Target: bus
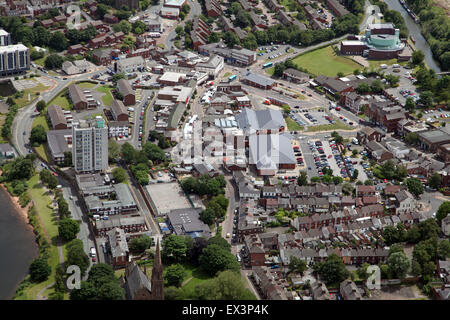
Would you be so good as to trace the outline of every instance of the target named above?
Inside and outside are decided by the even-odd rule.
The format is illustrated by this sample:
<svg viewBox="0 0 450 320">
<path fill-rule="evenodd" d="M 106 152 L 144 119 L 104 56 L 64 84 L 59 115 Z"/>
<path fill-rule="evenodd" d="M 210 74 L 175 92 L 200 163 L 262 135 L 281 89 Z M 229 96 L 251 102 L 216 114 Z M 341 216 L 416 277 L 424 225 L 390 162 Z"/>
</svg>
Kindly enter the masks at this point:
<svg viewBox="0 0 450 320">
<path fill-rule="evenodd" d="M 234 81 L 237 77 L 237 75 L 233 75 L 228 78 L 229 82 L 230 82 Z"/>
<path fill-rule="evenodd" d="M 262 66 L 263 69 L 271 67 L 273 64 L 273 62 L 269 62 L 267 63 Z"/>
</svg>

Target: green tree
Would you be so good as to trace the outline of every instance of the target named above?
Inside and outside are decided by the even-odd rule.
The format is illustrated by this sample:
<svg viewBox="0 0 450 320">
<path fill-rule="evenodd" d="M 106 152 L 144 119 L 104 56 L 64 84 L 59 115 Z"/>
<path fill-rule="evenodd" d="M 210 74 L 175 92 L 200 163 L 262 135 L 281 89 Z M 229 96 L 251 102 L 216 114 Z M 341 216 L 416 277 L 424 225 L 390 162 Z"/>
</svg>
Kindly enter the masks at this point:
<svg viewBox="0 0 450 320">
<path fill-rule="evenodd" d="M 440 224 L 442 220 L 443 219 L 447 216 L 450 211 L 450 201 L 443 201 L 445 202 L 441 203 L 436 213 L 436 219 L 437 219 Z"/>
<path fill-rule="evenodd" d="M 47 280 L 51 273 L 51 267 L 50 267 L 46 258 L 41 257 L 32 261 L 29 268 L 30 277 L 31 281 L 36 282 L 41 282 Z"/>
<path fill-rule="evenodd" d="M 412 260 L 411 263 L 411 273 L 416 276 L 420 276 L 422 274 L 422 270 L 421 266 L 416 260 Z"/>
<path fill-rule="evenodd" d="M 409 111 L 411 112 L 415 110 L 416 104 L 414 100 L 412 99 L 414 98 L 408 97 L 406 100 L 405 104 L 405 108 Z"/>
<path fill-rule="evenodd" d="M 81 289 L 74 289 L 70 291 L 70 300 L 82 300 L 80 301 L 94 300 L 97 296 L 98 292 L 94 285 L 90 282 L 86 281 L 81 281 L 80 288 Z"/>
<path fill-rule="evenodd" d="M 289 272 L 295 272 L 300 274 L 303 275 L 303 272 L 307 270 L 307 266 L 305 261 L 300 259 L 295 256 L 291 256 L 289 266 Z"/>
<path fill-rule="evenodd" d="M 441 187 L 442 183 L 442 179 L 441 175 L 435 172 L 428 178 L 428 184 L 431 188 L 438 189 Z"/>
<path fill-rule="evenodd" d="M 345 182 L 344 184 L 343 182 L 342 188 L 343 194 L 347 195 L 351 195 L 353 192 L 354 188 L 352 184 L 347 182 Z"/>
<path fill-rule="evenodd" d="M 336 284 L 341 282 L 346 279 L 349 275 L 349 273 L 345 266 L 345 265 L 340 257 L 333 253 L 327 257 L 327 259 L 324 263 L 320 265 L 319 273 L 323 278 L 327 284 Z"/>
<path fill-rule="evenodd" d="M 428 91 L 428 90 L 420 93 L 418 102 L 422 104 L 425 108 L 431 107 L 433 104 L 433 97 L 434 95 L 432 91 Z"/>
<path fill-rule="evenodd" d="M 352 179 L 355 180 L 358 178 L 359 172 L 357 169 L 354 169 L 352 176 Z"/>
<path fill-rule="evenodd" d="M 124 74 L 122 73 L 115 73 L 112 77 L 112 81 L 115 85 L 116 84 L 118 80 L 122 79 L 126 79 Z"/>
<path fill-rule="evenodd" d="M 235 257 L 231 252 L 216 244 L 210 244 L 203 250 L 202 254 L 199 259 L 200 264 L 203 270 L 209 274 L 214 275 L 218 272 L 226 270 L 231 270 L 237 272 L 239 271 L 240 267 Z"/>
<path fill-rule="evenodd" d="M 182 262 L 186 256 L 188 251 L 187 240 L 182 236 L 172 234 L 163 240 L 162 245 L 162 258 L 166 261 L 170 260 L 178 262 Z"/>
<path fill-rule="evenodd" d="M 391 254 L 388 258 L 387 263 L 389 267 L 389 268 L 395 276 L 401 279 L 405 277 L 408 270 L 410 266 L 410 262 L 404 252 L 396 252 Z"/>
<path fill-rule="evenodd" d="M 67 255 L 67 262 L 66 266 L 72 265 L 76 265 L 80 267 L 81 273 L 84 275 L 90 263 L 89 258 L 85 252 L 84 253 L 83 245 L 82 241 L 79 239 L 75 239 L 67 244 L 66 243 Z"/>
<path fill-rule="evenodd" d="M 45 128 L 41 125 L 37 125 L 36 127 L 32 128 L 30 135 L 30 142 L 34 144 L 39 144 L 44 143 L 47 141 L 47 137 Z"/>
<path fill-rule="evenodd" d="M 195 287 L 195 291 L 196 297 L 201 300 L 255 300 L 256 298 L 250 291 L 246 286 L 239 273 L 236 273 L 228 270 L 221 272 L 214 278 L 206 281 Z"/>
<path fill-rule="evenodd" d="M 152 246 L 152 238 L 146 235 L 139 236 L 141 237 L 131 239 L 128 244 L 130 251 L 135 252 L 141 253 L 148 249 Z"/>
<path fill-rule="evenodd" d="M 51 54 L 45 59 L 44 63 L 46 68 L 49 69 L 57 69 L 62 67 L 62 63 L 64 62 L 64 59 L 60 56 L 56 54 Z"/>
<path fill-rule="evenodd" d="M 46 104 L 45 101 L 41 100 L 36 104 L 36 110 L 41 113 L 42 113 L 42 111 L 46 108 Z"/>
<path fill-rule="evenodd" d="M 122 157 L 127 164 L 131 164 L 134 163 L 136 156 L 136 151 L 132 145 L 130 143 L 126 142 L 122 145 L 121 149 Z"/>
<path fill-rule="evenodd" d="M 417 243 L 420 241 L 421 237 L 420 231 L 418 226 L 417 225 L 413 225 L 407 232 L 407 241 L 410 243 Z"/>
<path fill-rule="evenodd" d="M 121 183 L 127 181 L 127 174 L 124 168 L 117 167 L 113 169 L 112 172 L 114 179 L 117 183 Z"/>
<path fill-rule="evenodd" d="M 113 139 L 109 139 L 108 142 L 108 155 L 109 161 L 110 163 L 116 161 L 120 156 L 120 145 Z"/>
<path fill-rule="evenodd" d="M 49 46 L 59 52 L 60 51 L 62 51 L 66 49 L 68 45 L 68 41 L 64 34 L 62 32 L 58 31 L 52 34 L 50 39 Z"/>
<path fill-rule="evenodd" d="M 97 299 L 100 300 L 124 300 L 125 298 L 125 290 L 121 287 L 120 287 L 118 283 L 114 278 L 114 281 L 111 281 L 103 284 L 98 290 L 98 295 Z"/>
<path fill-rule="evenodd" d="M 422 63 L 424 59 L 424 54 L 421 50 L 417 50 L 413 52 L 411 57 L 412 62 L 414 65 L 418 65 Z"/>
<path fill-rule="evenodd" d="M 417 197 L 424 192 L 424 188 L 423 185 L 419 179 L 415 178 L 408 178 L 406 181 L 406 185 L 408 189 L 408 191 L 414 195 L 416 197 Z"/>
<path fill-rule="evenodd" d="M 207 244 L 210 245 L 217 245 L 224 249 L 228 251 L 231 249 L 231 245 L 222 237 L 221 238 L 220 234 L 216 234 L 215 236 L 208 239 Z"/>
<path fill-rule="evenodd" d="M 438 245 L 437 252 L 439 259 L 445 260 L 450 257 L 450 241 L 446 239 L 445 239 L 441 241 L 440 241 Z"/>
<path fill-rule="evenodd" d="M 171 286 L 180 287 L 183 281 L 187 274 L 184 268 L 181 264 L 173 264 L 168 267 L 165 270 L 164 278 L 167 284 L 167 285 Z"/>
<path fill-rule="evenodd" d="M 418 134 L 414 132 L 410 132 L 405 136 L 405 140 L 408 144 L 412 145 L 416 145 L 418 143 L 419 139 Z"/>
<path fill-rule="evenodd" d="M 207 247 L 208 243 L 206 239 L 202 237 L 198 237 L 193 240 L 192 246 L 189 248 L 188 252 L 188 256 L 189 262 L 196 266 L 200 265 L 199 264 L 199 258 L 202 253 L 203 249 Z"/>
<path fill-rule="evenodd" d="M 199 217 L 201 221 L 203 221 L 205 224 L 210 225 L 214 223 L 216 218 L 216 214 L 213 208 L 207 208 L 201 212 Z"/>
<path fill-rule="evenodd" d="M 77 235 L 80 230 L 80 227 L 78 222 L 74 220 L 67 218 L 60 220 L 58 229 L 59 235 L 63 240 L 64 241 L 70 241 L 76 238 Z"/>
<path fill-rule="evenodd" d="M 304 171 L 300 171 L 299 174 L 297 181 L 298 185 L 300 186 L 304 186 L 308 184 L 308 180 L 307 173 Z"/>
</svg>

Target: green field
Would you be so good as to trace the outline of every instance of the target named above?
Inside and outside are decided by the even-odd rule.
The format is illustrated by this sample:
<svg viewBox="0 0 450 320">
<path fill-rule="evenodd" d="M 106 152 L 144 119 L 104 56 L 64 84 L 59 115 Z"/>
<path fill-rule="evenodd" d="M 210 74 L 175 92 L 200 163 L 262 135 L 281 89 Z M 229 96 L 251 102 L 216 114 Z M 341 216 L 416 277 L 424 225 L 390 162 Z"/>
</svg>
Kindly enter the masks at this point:
<svg viewBox="0 0 450 320">
<path fill-rule="evenodd" d="M 50 247 L 48 250 L 49 255 L 48 262 L 52 269 L 52 271 L 48 279 L 43 282 L 35 284 L 33 283 L 22 291 L 21 295 L 18 296 L 14 299 L 21 300 L 35 300 L 38 293 L 44 288 L 53 282 L 56 271 L 56 267 L 59 263 L 59 258 L 58 249 L 56 245 L 56 239 L 58 235 L 57 221 L 52 209 L 50 209 L 51 199 L 42 186 L 39 180 L 39 174 L 36 174 L 28 181 L 30 198 L 32 199 L 36 209 L 39 213 L 42 229 L 48 234 Z M 52 288 L 48 288 L 42 293 L 47 297 L 53 290 Z"/>
<path fill-rule="evenodd" d="M 264 71 L 267 73 L 272 76 L 273 76 L 274 72 L 274 68 L 276 67 L 271 67 L 269 68 L 268 68 Z"/>
<path fill-rule="evenodd" d="M 325 131 L 336 130 L 351 130 L 355 128 L 350 126 L 349 126 L 340 121 L 337 120 L 335 124 L 330 124 L 313 126 L 309 126 L 307 130 L 309 132 Z"/>
<path fill-rule="evenodd" d="M 21 108 L 31 103 L 34 99 L 38 97 L 38 94 L 42 94 L 41 93 L 49 88 L 40 83 L 36 81 L 36 86 L 32 88 L 23 90 L 24 94 L 21 98 L 14 98 L 14 101 L 15 99 L 17 105 Z M 28 101 L 28 94 L 30 94 L 30 101 Z"/>
<path fill-rule="evenodd" d="M 97 84 L 98 83 L 84 82 L 79 82 L 81 83 L 77 83 L 77 85 L 83 88 L 91 89 L 92 88 L 96 86 Z"/>
<path fill-rule="evenodd" d="M 66 94 L 67 90 L 65 90 L 56 97 L 50 101 L 47 105 L 51 105 L 54 104 L 59 106 L 64 110 L 71 110 L 70 102 L 66 96 Z"/>
<path fill-rule="evenodd" d="M 291 12 L 293 8 L 293 7 L 296 2 L 295 0 L 279 0 L 279 3 L 284 7 L 286 12 Z"/>
<path fill-rule="evenodd" d="M 323 48 L 315 50 L 299 56 L 298 56 L 292 60 L 298 66 L 306 69 L 310 72 L 316 75 L 336 76 L 338 72 L 342 72 L 345 75 L 351 74 L 356 69 L 360 69 L 363 67 L 352 60 L 345 57 L 339 56 L 334 52 L 331 46 L 328 46 Z"/>
<path fill-rule="evenodd" d="M 182 294 L 184 299 L 189 299 L 190 297 L 194 297 L 195 287 L 200 284 L 211 278 L 210 276 L 206 274 L 198 267 L 197 268 L 191 265 L 184 265 L 187 275 L 184 280 L 184 281 L 188 281 L 181 287 L 182 291 Z"/>
<path fill-rule="evenodd" d="M 113 100 L 113 96 L 112 96 L 111 92 L 114 88 L 110 86 L 103 85 L 101 86 L 96 88 L 95 90 L 102 93 L 105 93 L 101 98 L 104 105 L 109 107 Z"/>
<path fill-rule="evenodd" d="M 390 65 L 398 63 L 397 58 L 393 58 L 395 59 L 383 60 L 368 60 L 370 65 L 370 68 L 377 69 L 382 64 Z"/>
<path fill-rule="evenodd" d="M 50 163 L 50 157 L 49 157 L 47 148 L 46 143 L 45 143 L 39 146 L 34 148 L 38 155 L 43 158 L 46 162 Z M 42 125 L 46 131 L 49 131 L 50 129 L 44 115 L 41 115 L 34 119 L 34 120 L 32 124 L 32 128 L 36 127 L 38 125 Z M 46 113 L 47 112 L 43 113 L 46 114 Z"/>
<path fill-rule="evenodd" d="M 286 117 L 285 119 L 287 127 L 289 131 L 299 131 L 304 129 L 303 127 L 299 125 L 299 124 L 289 117 Z"/>
</svg>

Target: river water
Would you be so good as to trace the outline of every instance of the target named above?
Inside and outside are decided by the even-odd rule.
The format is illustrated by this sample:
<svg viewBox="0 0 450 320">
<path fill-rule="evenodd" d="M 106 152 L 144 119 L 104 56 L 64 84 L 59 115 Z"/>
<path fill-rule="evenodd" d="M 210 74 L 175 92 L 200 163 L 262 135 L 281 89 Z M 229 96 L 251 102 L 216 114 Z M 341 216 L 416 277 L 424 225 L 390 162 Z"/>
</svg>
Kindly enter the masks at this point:
<svg viewBox="0 0 450 320">
<path fill-rule="evenodd" d="M 405 20 L 406 25 L 409 31 L 409 35 L 414 37 L 415 41 L 415 47 L 423 52 L 425 56 L 425 61 L 429 68 L 432 69 L 437 73 L 442 72 L 437 62 L 433 59 L 433 55 L 429 46 L 425 38 L 421 35 L 420 25 L 415 23 L 413 19 L 409 15 L 405 9 L 400 4 L 399 0 L 383 0 L 388 5 L 389 9 L 399 11 Z"/>
<path fill-rule="evenodd" d="M 12 299 L 18 285 L 24 278 L 28 272 L 29 266 L 32 260 L 38 256 L 38 247 L 35 241 L 35 237 L 31 227 L 17 211 L 14 205 L 11 201 L 7 192 L 2 188 L 0 188 L 0 300 Z"/>
</svg>

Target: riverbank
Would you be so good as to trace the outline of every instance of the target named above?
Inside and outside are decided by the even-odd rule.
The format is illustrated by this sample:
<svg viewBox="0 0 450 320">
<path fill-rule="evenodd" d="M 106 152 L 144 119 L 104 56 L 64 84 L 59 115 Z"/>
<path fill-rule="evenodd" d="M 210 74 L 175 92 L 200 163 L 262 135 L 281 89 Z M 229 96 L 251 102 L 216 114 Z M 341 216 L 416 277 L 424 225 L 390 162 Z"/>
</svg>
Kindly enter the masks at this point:
<svg viewBox="0 0 450 320">
<path fill-rule="evenodd" d="M 2 258 L 0 261 L 0 300 L 12 299 L 17 289 L 27 276 L 30 264 L 32 260 L 39 256 L 39 248 L 33 227 L 29 222 L 27 208 L 21 208 L 18 199 L 13 199 L 4 186 L 0 187 L 0 204 L 1 208 L 0 215 L 0 254 Z"/>
<path fill-rule="evenodd" d="M 29 224 L 29 220 L 28 211 L 32 204 L 31 205 L 31 201 L 27 206 L 23 207 L 20 204 L 19 197 L 13 195 L 9 193 L 5 185 L 4 184 L 0 184 L 0 186 L 8 195 L 11 202 L 15 209 L 15 210 L 27 225 L 33 230 L 33 227 Z M 0 171 L 0 176 L 1 174 L 1 169 Z"/>
</svg>

